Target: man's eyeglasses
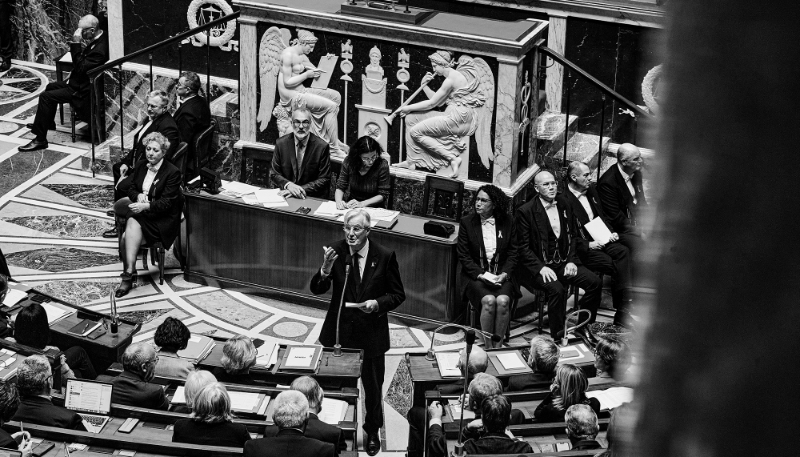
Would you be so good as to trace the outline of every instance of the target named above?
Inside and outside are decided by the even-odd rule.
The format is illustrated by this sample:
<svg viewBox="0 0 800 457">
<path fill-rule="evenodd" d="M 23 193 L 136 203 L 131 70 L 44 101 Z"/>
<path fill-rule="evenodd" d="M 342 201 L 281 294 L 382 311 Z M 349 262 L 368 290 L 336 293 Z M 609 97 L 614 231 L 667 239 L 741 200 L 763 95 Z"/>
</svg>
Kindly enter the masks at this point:
<svg viewBox="0 0 800 457">
<path fill-rule="evenodd" d="M 310 121 L 306 120 L 293 120 L 293 125 L 296 126 L 300 126 L 307 127 L 310 125 Z"/>
<path fill-rule="evenodd" d="M 354 234 L 359 235 L 363 232 L 364 232 L 365 228 L 360 226 L 355 226 L 345 225 L 344 227 L 343 225 L 343 230 L 345 233 L 349 233 L 352 231 Z"/>
<path fill-rule="evenodd" d="M 370 157 L 365 157 L 367 158 L 362 157 L 362 162 L 371 164 L 375 162 L 376 161 L 378 157 L 377 154 Z"/>
</svg>

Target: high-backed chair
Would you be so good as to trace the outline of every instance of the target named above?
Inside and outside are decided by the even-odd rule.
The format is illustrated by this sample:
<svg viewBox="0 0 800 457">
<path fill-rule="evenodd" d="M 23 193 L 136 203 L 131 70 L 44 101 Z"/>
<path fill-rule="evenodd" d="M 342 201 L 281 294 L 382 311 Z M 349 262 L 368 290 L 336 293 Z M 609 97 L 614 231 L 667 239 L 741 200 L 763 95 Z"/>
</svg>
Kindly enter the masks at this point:
<svg viewBox="0 0 800 457">
<path fill-rule="evenodd" d="M 462 215 L 462 204 L 464 188 L 464 182 L 457 180 L 434 175 L 429 173 L 426 177 L 424 191 L 422 212 L 423 217 L 429 217 L 451 221 L 458 221 Z M 432 214 L 428 215 L 431 196 L 433 200 Z"/>
</svg>

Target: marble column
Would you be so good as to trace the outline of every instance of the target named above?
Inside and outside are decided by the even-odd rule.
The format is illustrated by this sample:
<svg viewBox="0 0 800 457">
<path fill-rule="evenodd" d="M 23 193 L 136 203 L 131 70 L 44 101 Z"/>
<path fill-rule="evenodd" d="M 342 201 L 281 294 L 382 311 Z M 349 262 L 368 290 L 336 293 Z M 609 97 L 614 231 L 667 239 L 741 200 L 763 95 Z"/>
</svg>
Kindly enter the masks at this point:
<svg viewBox="0 0 800 457">
<path fill-rule="evenodd" d="M 109 60 L 114 60 L 124 56 L 124 36 L 123 23 L 122 0 L 108 0 L 107 4 L 109 43 Z"/>
<path fill-rule="evenodd" d="M 546 74 L 546 108 L 548 111 L 561 112 L 562 91 L 564 75 L 564 67 L 560 64 L 548 58 L 546 63 L 547 67 Z M 548 39 L 547 46 L 556 52 L 563 55 L 565 51 L 566 34 L 567 26 L 567 16 L 552 13 L 549 17 Z"/>
<path fill-rule="evenodd" d="M 249 18 L 239 18 L 240 48 L 240 81 L 239 85 L 240 139 L 245 141 L 256 142 L 257 96 L 258 64 L 258 52 L 257 21 Z"/>
<path fill-rule="evenodd" d="M 495 153 L 492 184 L 506 188 L 511 186 L 519 172 L 518 156 L 519 144 L 519 118 L 521 94 L 517 89 L 522 87 L 523 71 L 522 59 L 498 57 L 496 119 L 500 121 L 495 124 Z"/>
</svg>

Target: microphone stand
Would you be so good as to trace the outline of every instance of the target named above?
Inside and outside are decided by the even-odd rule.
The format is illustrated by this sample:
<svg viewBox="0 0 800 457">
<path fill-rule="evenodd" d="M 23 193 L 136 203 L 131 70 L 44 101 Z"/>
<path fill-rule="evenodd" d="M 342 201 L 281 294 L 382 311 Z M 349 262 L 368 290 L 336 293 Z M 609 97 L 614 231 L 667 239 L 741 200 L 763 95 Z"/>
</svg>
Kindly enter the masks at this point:
<svg viewBox="0 0 800 457">
<path fill-rule="evenodd" d="M 110 303 L 111 321 L 110 330 L 112 334 L 118 334 L 118 322 L 117 309 L 115 297 L 115 291 L 112 286 L 110 293 Z"/>
<path fill-rule="evenodd" d="M 468 388 L 469 376 L 465 374 L 463 384 L 463 389 L 461 399 L 461 411 L 459 423 L 459 429 L 458 440 L 454 448 L 453 456 L 461 456 L 464 454 L 462 437 L 464 425 L 463 419 L 465 399 Z M 466 360 L 468 360 L 476 337 L 475 330 L 471 329 L 466 332 Z"/>
<path fill-rule="evenodd" d="M 349 277 L 350 266 L 350 262 L 347 262 L 345 268 L 345 279 L 340 298 L 339 308 L 337 317 L 336 336 L 336 342 L 334 346 L 333 357 L 342 357 L 342 348 L 340 342 L 339 336 L 340 326 L 340 322 L 341 314 L 343 306 L 343 302 Z"/>
<path fill-rule="evenodd" d="M 425 356 L 426 360 L 431 361 L 435 360 L 435 351 L 433 349 L 436 335 L 439 331 L 445 328 L 452 327 L 460 328 L 462 330 L 466 333 L 472 330 L 473 334 L 477 332 L 482 336 L 485 346 L 488 337 L 494 342 L 499 342 L 503 340 L 500 336 L 492 334 L 466 326 L 458 324 L 448 323 L 449 324 L 444 324 L 434 330 L 431 340 L 430 347 Z"/>
</svg>

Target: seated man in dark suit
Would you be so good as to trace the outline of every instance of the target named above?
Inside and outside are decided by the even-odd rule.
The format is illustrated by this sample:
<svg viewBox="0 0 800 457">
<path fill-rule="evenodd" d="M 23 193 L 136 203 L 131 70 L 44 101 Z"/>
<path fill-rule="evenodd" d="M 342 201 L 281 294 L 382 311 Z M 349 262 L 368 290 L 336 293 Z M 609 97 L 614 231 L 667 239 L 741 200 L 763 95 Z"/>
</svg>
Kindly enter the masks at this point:
<svg viewBox="0 0 800 457">
<path fill-rule="evenodd" d="M 291 384 L 291 389 L 302 393 L 308 401 L 309 407 L 308 421 L 305 428 L 304 435 L 309 438 L 313 438 L 323 442 L 334 444 L 337 448 L 337 455 L 339 451 L 346 450 L 346 444 L 343 431 L 339 428 L 333 425 L 325 423 L 318 418 L 318 415 L 321 410 L 324 396 L 323 390 L 315 379 L 309 376 L 302 376 L 295 379 Z M 264 437 L 272 437 L 277 436 L 279 429 L 276 425 L 266 426 Z"/>
<path fill-rule="evenodd" d="M 295 198 L 313 197 L 327 199 L 330 195 L 330 145 L 310 131 L 311 116 L 308 110 L 301 107 L 292 109 L 292 119 L 294 132 L 280 137 L 276 142 L 272 162 L 271 178 L 276 187 L 281 188 L 283 197 L 289 195 Z"/>
<path fill-rule="evenodd" d="M 199 133 L 209 127 L 211 120 L 211 115 L 207 99 L 198 94 L 202 84 L 197 74 L 193 72 L 184 72 L 179 79 L 176 90 L 180 104 L 173 116 L 179 131 L 181 141 L 186 142 L 188 146 L 186 161 L 186 171 L 185 182 L 195 177 L 200 172 L 195 167 L 195 159 L 197 151 L 195 151 L 195 139 Z"/>
<path fill-rule="evenodd" d="M 551 338 L 545 335 L 537 335 L 532 338 L 529 357 L 527 363 L 534 373 L 513 376 L 509 379 L 507 391 L 519 391 L 549 388 L 555 376 L 555 370 L 558 363 L 560 352 L 557 346 Z"/>
<path fill-rule="evenodd" d="M 127 155 L 111 167 L 115 185 L 114 196 L 114 202 L 127 196 L 133 170 L 136 164 L 145 158 L 147 144 L 143 141 L 150 133 L 155 132 L 161 133 L 169 141 L 169 146 L 163 158 L 171 163 L 180 142 L 179 132 L 175 121 L 168 111 L 169 99 L 166 93 L 162 90 L 154 90 L 148 94 L 146 111 L 148 116 L 134 136 L 133 144 Z M 103 233 L 104 238 L 118 238 L 118 231 L 116 227 Z M 116 216 L 114 209 L 107 211 L 108 216 Z"/>
<path fill-rule="evenodd" d="M 583 404 L 577 404 L 569 407 L 565 413 L 566 431 L 572 447 L 571 450 L 591 450 L 600 449 L 603 447 L 595 439 L 599 431 L 598 417 L 590 406 Z"/>
<path fill-rule="evenodd" d="M 12 420 L 41 425 L 86 431 L 80 416 L 76 413 L 53 404 L 51 400 L 51 392 L 53 385 L 52 371 L 47 358 L 41 355 L 32 355 L 23 361 L 17 371 L 17 385 L 22 399 Z"/>
<path fill-rule="evenodd" d="M 123 372 L 112 380 L 113 387 L 112 398 L 113 403 L 152 409 L 168 410 L 169 402 L 161 385 L 149 383 L 153 379 L 158 358 L 156 351 L 150 343 L 134 343 L 127 347 L 122 356 Z"/>
<path fill-rule="evenodd" d="M 99 26 L 99 21 L 94 15 L 87 15 L 82 17 L 69 45 L 72 62 L 72 68 L 68 82 L 53 82 L 48 84 L 44 91 L 39 96 L 38 106 L 33 123 L 27 125 L 36 136 L 32 141 L 25 145 L 18 147 L 19 151 L 31 151 L 48 148 L 47 134 L 48 130 L 55 129 L 55 116 L 58 105 L 62 103 L 71 103 L 79 117 L 88 121 L 90 110 L 90 82 L 87 72 L 104 64 L 109 58 L 108 40 Z"/>
<path fill-rule="evenodd" d="M 302 393 L 292 390 L 279 393 L 274 400 L 273 422 L 280 428 L 276 436 L 246 441 L 244 448 L 244 457 L 278 457 L 293 456 L 316 457 L 332 457 L 336 455 L 336 445 L 304 436 L 304 432 L 308 419 L 309 408 L 308 401 Z"/>
<path fill-rule="evenodd" d="M 509 423 L 511 408 L 509 401 L 502 395 L 495 395 L 484 400 L 481 405 L 481 414 L 484 432 L 479 438 L 472 438 L 464 442 L 464 450 L 468 455 L 477 454 L 511 454 L 532 453 L 532 447 L 526 442 L 516 440 L 507 430 Z"/>
</svg>

